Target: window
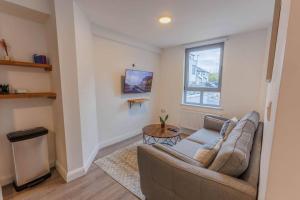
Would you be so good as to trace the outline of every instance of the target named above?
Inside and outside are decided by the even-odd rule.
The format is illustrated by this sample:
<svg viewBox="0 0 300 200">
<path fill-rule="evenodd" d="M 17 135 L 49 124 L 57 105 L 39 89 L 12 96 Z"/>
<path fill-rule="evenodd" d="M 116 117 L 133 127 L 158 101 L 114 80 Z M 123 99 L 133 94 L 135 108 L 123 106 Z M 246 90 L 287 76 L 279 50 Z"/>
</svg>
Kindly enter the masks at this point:
<svg viewBox="0 0 300 200">
<path fill-rule="evenodd" d="M 219 107 L 220 105 L 221 90 L 222 72 L 223 59 L 224 43 L 219 43 L 217 44 L 209 45 L 198 47 L 186 49 L 185 77 L 184 96 L 184 103 L 189 104 L 207 106 Z"/>
</svg>

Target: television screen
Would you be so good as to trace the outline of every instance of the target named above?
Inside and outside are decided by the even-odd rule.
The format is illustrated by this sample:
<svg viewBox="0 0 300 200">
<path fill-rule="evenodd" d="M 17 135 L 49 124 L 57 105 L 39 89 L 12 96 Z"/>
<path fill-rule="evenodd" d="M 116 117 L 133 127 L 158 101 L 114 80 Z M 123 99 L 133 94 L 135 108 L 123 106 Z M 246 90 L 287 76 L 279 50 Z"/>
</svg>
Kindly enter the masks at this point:
<svg viewBox="0 0 300 200">
<path fill-rule="evenodd" d="M 153 72 L 141 71 L 137 70 L 133 70 L 127 69 L 125 73 L 124 89 L 124 93 L 144 93 L 151 92 L 152 83 L 153 77 Z"/>
</svg>

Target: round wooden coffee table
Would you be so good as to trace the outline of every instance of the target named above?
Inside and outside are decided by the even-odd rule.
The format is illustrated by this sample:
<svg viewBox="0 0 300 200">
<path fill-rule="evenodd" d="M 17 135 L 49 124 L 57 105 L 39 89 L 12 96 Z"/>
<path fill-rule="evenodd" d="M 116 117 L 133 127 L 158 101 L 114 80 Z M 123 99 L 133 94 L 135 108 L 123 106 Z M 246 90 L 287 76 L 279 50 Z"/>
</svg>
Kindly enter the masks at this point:
<svg viewBox="0 0 300 200">
<path fill-rule="evenodd" d="M 179 128 L 175 126 L 171 125 L 166 125 L 165 128 L 161 128 L 161 125 L 159 124 L 151 124 L 153 125 L 149 125 L 143 128 L 143 142 L 146 144 L 151 144 L 160 143 L 169 145 L 173 146 L 174 145 L 179 141 L 181 140 Z"/>
</svg>

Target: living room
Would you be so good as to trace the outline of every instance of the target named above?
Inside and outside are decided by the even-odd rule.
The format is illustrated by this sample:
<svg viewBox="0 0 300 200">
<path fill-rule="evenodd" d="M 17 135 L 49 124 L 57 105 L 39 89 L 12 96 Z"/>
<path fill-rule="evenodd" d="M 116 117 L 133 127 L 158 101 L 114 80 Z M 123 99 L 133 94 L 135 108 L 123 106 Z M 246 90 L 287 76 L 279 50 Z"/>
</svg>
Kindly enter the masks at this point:
<svg viewBox="0 0 300 200">
<path fill-rule="evenodd" d="M 298 161 L 292 158 L 299 149 L 295 142 L 298 138 L 296 124 L 299 95 L 294 92 L 298 83 L 299 72 L 295 53 L 299 44 L 296 22 L 300 5 L 295 1 L 286 0 L 244 1 L 195 1 L 163 1 L 53 0 L 1 0 L 0 5 L 0 86 L 0 144 L 0 182 L 4 199 L 234 199 L 295 199 L 299 195 L 296 186 Z M 239 159 L 241 166 L 237 166 L 235 160 L 226 159 L 233 163 L 230 167 L 216 168 L 222 154 L 227 155 L 230 148 L 233 158 Z"/>
</svg>

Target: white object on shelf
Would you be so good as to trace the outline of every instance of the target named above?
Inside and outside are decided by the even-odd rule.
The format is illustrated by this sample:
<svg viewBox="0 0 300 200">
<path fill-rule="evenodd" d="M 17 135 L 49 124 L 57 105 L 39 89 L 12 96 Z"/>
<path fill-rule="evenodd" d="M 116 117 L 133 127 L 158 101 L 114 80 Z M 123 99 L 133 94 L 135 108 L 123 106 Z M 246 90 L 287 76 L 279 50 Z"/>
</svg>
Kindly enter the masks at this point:
<svg viewBox="0 0 300 200">
<path fill-rule="evenodd" d="M 15 93 L 18 94 L 28 93 L 30 91 L 26 89 L 15 89 Z"/>
<path fill-rule="evenodd" d="M 4 58 L 4 60 L 8 60 L 7 61 L 11 60 L 9 56 L 5 55 Z"/>
</svg>

